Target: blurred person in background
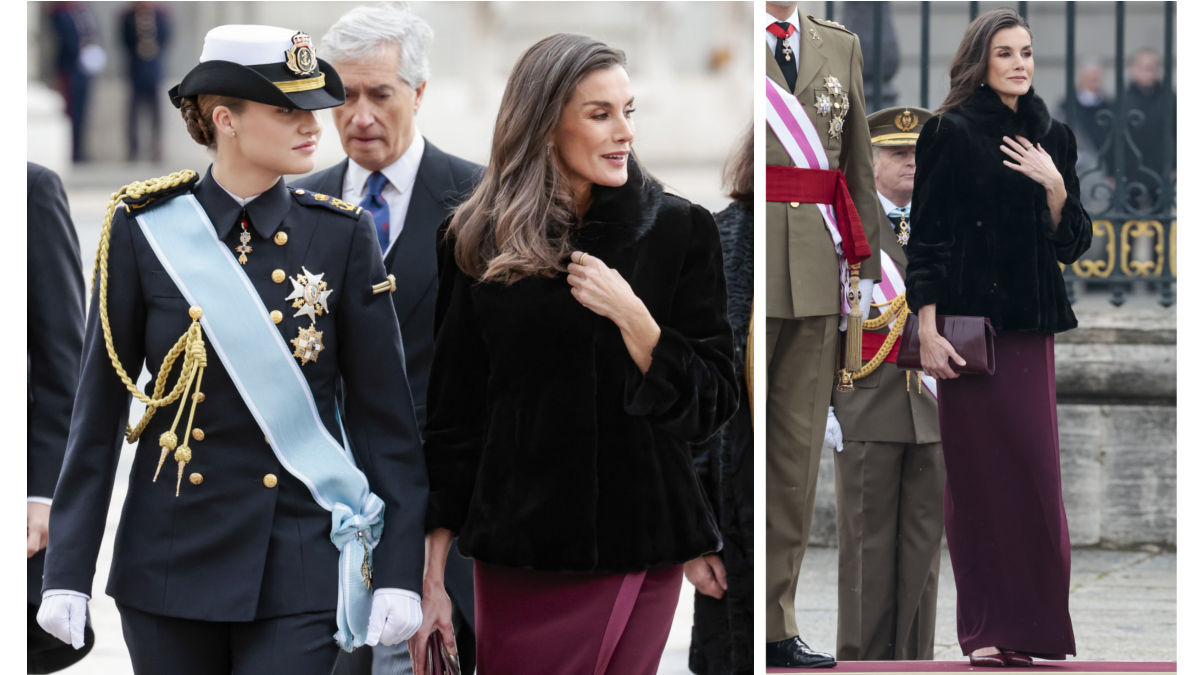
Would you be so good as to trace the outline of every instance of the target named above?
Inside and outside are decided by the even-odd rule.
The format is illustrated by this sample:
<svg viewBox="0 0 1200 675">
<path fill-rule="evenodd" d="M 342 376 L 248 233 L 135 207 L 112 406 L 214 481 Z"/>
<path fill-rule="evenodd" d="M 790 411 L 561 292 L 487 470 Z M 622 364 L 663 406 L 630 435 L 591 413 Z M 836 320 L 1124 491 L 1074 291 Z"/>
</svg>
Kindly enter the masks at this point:
<svg viewBox="0 0 1200 675">
<path fill-rule="evenodd" d="M 938 380 L 939 420 L 946 474 L 944 513 L 946 534 L 957 590 L 957 622 L 960 647 L 974 667 L 1030 667 L 1033 657 L 1062 660 L 1076 651 L 1069 606 L 1071 549 L 1062 493 L 1055 380 L 1054 334 L 1077 326 L 1060 267 L 1076 261 L 1091 245 L 1092 222 L 1080 202 L 1074 133 L 1051 115 L 1032 87 L 1035 63 L 1032 31 L 1015 9 L 1002 7 L 983 13 L 968 26 L 951 64 L 949 93 L 918 139 L 906 286 L 907 307 L 917 315 L 922 371 Z M 994 329 L 994 374 L 961 374 L 954 368 L 967 362 L 937 327 L 937 315 L 987 317 Z"/>
<path fill-rule="evenodd" d="M 688 664 L 690 671 L 703 675 L 749 673 L 753 664 L 752 632 L 753 556 L 753 442 L 751 390 L 748 359 L 753 291 L 753 127 L 747 130 L 725 165 L 724 184 L 732 201 L 714 217 L 721 240 L 730 324 L 733 331 L 733 361 L 740 401 L 739 409 L 717 434 L 699 446 L 694 464 L 721 531 L 723 549 L 684 564 L 685 577 L 695 586 L 694 615 Z"/>
<path fill-rule="evenodd" d="M 417 425 L 406 379 L 399 333 L 370 213 L 352 204 L 286 186 L 281 176 L 311 171 L 321 127 L 312 111 L 339 105 L 345 98 L 336 70 L 316 56 L 307 33 L 271 26 L 227 25 L 208 31 L 199 62 L 169 94 L 194 140 L 214 152 L 213 164 L 201 180 L 191 170 L 128 185 L 113 195 L 102 229 L 79 385 L 61 477 L 54 495 L 39 624 L 57 638 L 79 648 L 122 442 L 142 439 L 133 459 L 107 587 L 117 605 L 134 672 L 140 674 L 330 673 L 338 649 L 405 640 L 419 625 L 426 480 Z M 127 426 L 131 393 L 148 406 L 141 422 Z M 144 365 L 159 376 L 140 391 L 130 376 Z"/>
<path fill-rule="evenodd" d="M 78 239 L 61 179 L 51 170 L 31 162 L 27 164 L 27 510 L 28 673 L 52 673 L 74 663 L 90 652 L 94 639 L 89 621 L 85 624 L 84 648 L 77 650 L 46 633 L 35 621 L 40 602 L 50 509 L 66 446 L 73 403 L 78 383 L 80 356 L 83 347 L 84 293 Z"/>
<path fill-rule="evenodd" d="M 453 536 L 474 563 L 478 666 L 482 674 L 596 673 L 648 675 L 657 671 L 680 595 L 683 563 L 720 549 L 720 534 L 692 466 L 691 444 L 711 437 L 738 405 L 719 236 L 709 211 L 665 191 L 634 159 L 634 96 L 622 52 L 584 36 L 558 33 L 539 41 L 520 56 L 506 85 L 495 126 L 490 159 L 479 187 L 446 223 L 439 241 L 439 285 L 425 443 L 431 490 L 426 523 L 429 553 L 423 595 L 425 621 L 409 648 L 420 656 L 434 630 L 451 645 L 451 604 L 444 590 L 444 563 Z"/>
<path fill-rule="evenodd" d="M 338 197 L 372 212 L 386 270 L 395 277 L 396 290 L 390 294 L 400 323 L 407 374 L 419 424 L 425 424 L 426 394 L 433 348 L 433 321 L 437 287 L 436 233 L 439 225 L 475 186 L 483 167 L 444 152 L 420 134 L 415 120 L 428 87 L 433 31 L 422 18 L 397 5 L 357 6 L 339 18 L 321 39 L 321 51 L 339 73 L 346 90 L 346 103 L 331 111 L 347 158 L 332 167 L 295 181 L 294 186 Z M 474 662 L 474 613 L 471 563 L 452 546 L 447 562 L 446 585 L 455 608 L 454 621 L 462 670 L 471 673 Z M 403 675 L 411 670 L 406 643 L 340 654 L 334 675 Z"/>
<path fill-rule="evenodd" d="M 1122 106 L 1122 120 L 1126 122 L 1128 141 L 1125 145 L 1124 176 L 1129 207 L 1136 211 L 1157 208 L 1161 194 L 1173 195 L 1176 165 L 1175 145 L 1176 133 L 1176 104 L 1174 91 L 1162 79 L 1161 59 L 1157 50 L 1148 47 L 1137 50 L 1128 61 L 1128 83 Z M 1169 137 L 1164 137 L 1164 129 L 1170 129 Z"/>
<path fill-rule="evenodd" d="M 97 20 L 87 2 L 51 3 L 50 19 L 57 41 L 55 64 L 58 89 L 64 100 L 72 131 L 72 162 L 86 162 L 89 158 L 87 150 L 87 128 L 92 78 L 104 69 L 107 54 L 101 44 Z"/>
<path fill-rule="evenodd" d="M 127 131 L 128 139 L 128 159 L 133 162 L 139 158 L 143 134 L 139 131 L 149 117 L 149 154 L 151 160 L 158 162 L 162 160 L 161 118 L 160 97 L 166 50 L 171 38 L 171 21 L 164 8 L 154 2 L 135 2 L 121 15 L 120 30 L 123 47 L 127 56 L 130 91 Z"/>
<path fill-rule="evenodd" d="M 1113 120 L 1105 122 L 1100 119 L 1100 113 L 1107 110 L 1112 112 L 1112 101 L 1103 89 L 1104 69 L 1098 59 L 1088 59 L 1076 71 L 1075 88 L 1075 97 L 1076 126 L 1080 132 L 1079 137 L 1080 166 L 1092 166 L 1082 158 L 1085 154 L 1094 161 L 1096 155 L 1103 145 L 1112 128 Z M 1058 112 L 1061 119 L 1066 119 L 1067 103 L 1065 98 L 1059 105 Z"/>
</svg>

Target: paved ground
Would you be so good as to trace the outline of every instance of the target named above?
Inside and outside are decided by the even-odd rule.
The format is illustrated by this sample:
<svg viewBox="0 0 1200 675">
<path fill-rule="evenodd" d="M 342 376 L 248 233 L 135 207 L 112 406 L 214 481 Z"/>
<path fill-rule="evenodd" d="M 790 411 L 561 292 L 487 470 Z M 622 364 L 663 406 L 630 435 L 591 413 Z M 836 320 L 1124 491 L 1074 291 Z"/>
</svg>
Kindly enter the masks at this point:
<svg viewBox="0 0 1200 675">
<path fill-rule="evenodd" d="M 1071 607 L 1080 659 L 1102 661 L 1113 660 L 1168 661 L 1176 659 L 1176 557 L 1175 553 L 1106 551 L 1089 549 L 1073 551 Z M 114 603 L 102 593 L 111 557 L 111 544 L 125 490 L 124 481 L 131 455 L 127 448 L 118 474 L 121 478 L 115 490 L 96 578 L 97 597 L 91 603 L 97 640 L 96 648 L 82 662 L 62 672 L 68 675 L 120 675 L 131 672 Z M 836 638 L 836 549 L 814 548 L 808 551 L 801 575 L 797 617 L 805 638 L 814 648 L 833 651 Z M 961 660 L 955 636 L 955 594 L 948 556 L 943 553 L 936 634 L 935 658 L 939 660 Z M 687 654 L 692 612 L 692 587 L 685 583 L 666 651 L 659 670 L 659 675 L 687 675 Z"/>
</svg>

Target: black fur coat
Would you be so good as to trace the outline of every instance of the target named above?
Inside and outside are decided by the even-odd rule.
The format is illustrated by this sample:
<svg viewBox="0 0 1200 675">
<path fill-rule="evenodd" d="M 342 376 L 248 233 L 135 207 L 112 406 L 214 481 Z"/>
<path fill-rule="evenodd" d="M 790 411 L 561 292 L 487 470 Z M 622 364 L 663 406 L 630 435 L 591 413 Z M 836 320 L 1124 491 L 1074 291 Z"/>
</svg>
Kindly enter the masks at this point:
<svg viewBox="0 0 1200 675">
<path fill-rule="evenodd" d="M 547 571 L 624 572 L 683 562 L 720 548 L 719 531 L 700 489 L 688 444 L 710 437 L 738 407 L 720 242 L 712 217 L 706 209 L 666 193 L 631 161 L 629 181 L 619 188 L 594 187 L 594 203 L 572 235 L 572 245 L 618 270 L 663 329 L 644 377 L 627 352 L 617 326 L 576 302 L 563 273 L 552 278 L 526 278 L 509 286 L 471 280 L 454 264 L 452 240 L 442 240 L 439 252 L 439 317 L 428 398 L 429 416 L 424 438 L 431 486 L 426 527 L 455 530 L 463 554 L 490 563 Z"/>
<path fill-rule="evenodd" d="M 908 305 L 913 311 L 935 302 L 939 314 L 988 316 L 997 330 L 1028 330 L 1051 334 L 1077 326 L 1058 263 L 1072 264 L 1091 246 L 1091 221 L 1079 201 L 1079 183 L 1075 172 L 1076 142 L 1071 129 L 1051 118 L 1044 103 L 1032 90 L 1020 97 L 1015 112 L 1003 104 L 997 94 L 987 87 L 978 88 L 964 104 L 926 122 L 918 141 L 906 283 Z M 1046 149 L 1062 175 L 1068 195 L 1058 227 L 1052 226 L 1044 188 L 1001 162 L 1009 157 L 1001 152 L 1002 137 L 1019 134 Z"/>
</svg>

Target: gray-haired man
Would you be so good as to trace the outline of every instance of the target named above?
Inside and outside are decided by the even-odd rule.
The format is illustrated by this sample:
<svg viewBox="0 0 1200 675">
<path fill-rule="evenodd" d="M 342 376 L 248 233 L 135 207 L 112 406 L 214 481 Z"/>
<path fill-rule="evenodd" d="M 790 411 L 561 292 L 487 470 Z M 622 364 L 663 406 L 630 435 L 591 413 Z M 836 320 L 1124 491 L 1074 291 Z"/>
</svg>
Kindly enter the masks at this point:
<svg viewBox="0 0 1200 675">
<path fill-rule="evenodd" d="M 430 72 L 427 53 L 434 33 L 426 21 L 404 9 L 390 5 L 358 6 L 341 17 L 322 38 L 318 53 L 338 70 L 346 90 L 346 103 L 332 112 L 347 159 L 334 166 L 297 181 L 294 185 L 361 205 L 374 213 L 384 263 L 397 282 L 392 298 L 400 324 L 407 372 L 419 424 L 425 422 L 425 398 L 432 354 L 434 310 L 437 291 L 435 237 L 439 225 L 476 184 L 483 167 L 440 151 L 420 134 L 414 122 L 427 89 Z M 471 672 L 474 660 L 472 574 L 470 562 L 453 551 L 447 565 L 445 583 L 455 606 L 456 641 L 465 672 Z M 364 649 L 340 655 L 334 675 L 364 675 L 373 672 L 378 675 L 412 672 L 406 646 L 375 647 L 373 657 Z"/>
</svg>

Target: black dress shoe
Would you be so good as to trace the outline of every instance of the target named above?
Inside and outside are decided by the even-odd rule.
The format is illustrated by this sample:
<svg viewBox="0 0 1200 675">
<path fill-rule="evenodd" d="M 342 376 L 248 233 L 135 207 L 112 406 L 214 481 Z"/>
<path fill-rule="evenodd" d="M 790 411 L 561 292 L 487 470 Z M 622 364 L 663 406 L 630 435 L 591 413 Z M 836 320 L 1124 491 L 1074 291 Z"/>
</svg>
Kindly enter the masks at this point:
<svg viewBox="0 0 1200 675">
<path fill-rule="evenodd" d="M 781 641 L 767 643 L 767 652 L 766 659 L 768 667 L 813 668 L 828 668 L 836 665 L 836 661 L 832 655 L 812 650 L 803 640 L 797 636 Z"/>
</svg>

